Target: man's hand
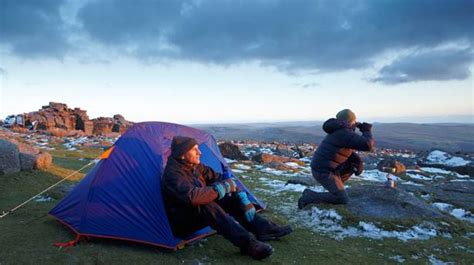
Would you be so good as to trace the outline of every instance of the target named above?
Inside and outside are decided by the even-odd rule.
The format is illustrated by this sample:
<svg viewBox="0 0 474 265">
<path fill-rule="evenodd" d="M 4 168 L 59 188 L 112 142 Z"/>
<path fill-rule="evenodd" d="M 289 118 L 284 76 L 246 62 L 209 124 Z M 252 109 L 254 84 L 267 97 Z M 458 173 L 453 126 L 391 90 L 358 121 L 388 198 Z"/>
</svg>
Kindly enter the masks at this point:
<svg viewBox="0 0 474 265">
<path fill-rule="evenodd" d="M 363 164 L 361 163 L 357 165 L 354 165 L 354 167 L 353 171 L 356 176 L 362 175 L 361 174 L 363 171 Z"/>
<path fill-rule="evenodd" d="M 249 222 L 253 221 L 254 218 L 256 213 L 256 210 L 254 206 L 250 201 L 247 196 L 247 193 L 243 191 L 239 192 L 238 191 L 237 195 L 244 209 L 244 214 L 247 221 Z"/>
<path fill-rule="evenodd" d="M 229 193 L 235 192 L 237 190 L 237 186 L 234 180 L 230 178 L 227 179 L 213 185 L 214 190 L 218 193 L 218 197 L 217 199 L 219 200 L 225 197 L 226 194 Z"/>
<path fill-rule="evenodd" d="M 363 123 L 358 123 L 357 126 L 361 132 L 370 131 L 371 131 L 372 127 L 372 124 L 370 124 L 365 122 Z"/>
</svg>

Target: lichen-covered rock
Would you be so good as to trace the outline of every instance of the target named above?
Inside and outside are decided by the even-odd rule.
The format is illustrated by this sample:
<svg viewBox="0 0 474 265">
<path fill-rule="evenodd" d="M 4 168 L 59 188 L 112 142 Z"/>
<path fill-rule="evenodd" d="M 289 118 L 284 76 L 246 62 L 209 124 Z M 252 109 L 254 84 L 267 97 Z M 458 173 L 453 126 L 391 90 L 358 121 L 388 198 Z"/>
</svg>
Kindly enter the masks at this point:
<svg viewBox="0 0 474 265">
<path fill-rule="evenodd" d="M 20 158 L 20 162 L 21 170 L 24 171 L 29 171 L 33 170 L 35 165 L 36 159 L 36 155 L 28 153 L 20 153 L 19 158 Z"/>
<path fill-rule="evenodd" d="M 20 171 L 21 169 L 20 161 L 19 152 L 18 146 L 11 142 L 5 139 L 0 138 L 0 175 L 15 173 Z"/>
</svg>

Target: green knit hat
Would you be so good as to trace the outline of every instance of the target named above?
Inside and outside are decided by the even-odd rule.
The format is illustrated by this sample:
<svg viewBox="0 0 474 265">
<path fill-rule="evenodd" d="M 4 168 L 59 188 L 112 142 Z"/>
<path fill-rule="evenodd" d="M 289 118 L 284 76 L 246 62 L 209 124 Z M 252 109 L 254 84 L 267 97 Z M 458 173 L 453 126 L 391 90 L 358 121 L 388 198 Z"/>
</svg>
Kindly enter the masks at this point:
<svg viewBox="0 0 474 265">
<path fill-rule="evenodd" d="M 356 116 L 354 112 L 353 112 L 349 109 L 343 109 L 337 113 L 336 118 L 340 120 L 344 120 L 349 122 L 353 122 L 356 121 Z"/>
</svg>

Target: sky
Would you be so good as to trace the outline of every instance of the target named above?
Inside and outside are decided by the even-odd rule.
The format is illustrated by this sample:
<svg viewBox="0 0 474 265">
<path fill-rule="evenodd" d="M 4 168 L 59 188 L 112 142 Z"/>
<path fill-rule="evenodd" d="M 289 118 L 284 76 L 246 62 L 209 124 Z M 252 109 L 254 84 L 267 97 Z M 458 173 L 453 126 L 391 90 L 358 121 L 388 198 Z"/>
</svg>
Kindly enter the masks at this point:
<svg viewBox="0 0 474 265">
<path fill-rule="evenodd" d="M 165 1 L 143 0 L 0 0 L 0 119 L 12 114 L 35 111 L 52 101 L 87 110 L 91 118 L 121 114 L 130 121 L 164 121 L 180 123 L 223 123 L 327 120 L 343 108 L 352 108 L 359 120 L 375 122 L 474 122 L 474 90 L 472 73 L 474 68 L 474 0 L 377 0 L 370 1 L 234 0 L 173 0 Z"/>
</svg>

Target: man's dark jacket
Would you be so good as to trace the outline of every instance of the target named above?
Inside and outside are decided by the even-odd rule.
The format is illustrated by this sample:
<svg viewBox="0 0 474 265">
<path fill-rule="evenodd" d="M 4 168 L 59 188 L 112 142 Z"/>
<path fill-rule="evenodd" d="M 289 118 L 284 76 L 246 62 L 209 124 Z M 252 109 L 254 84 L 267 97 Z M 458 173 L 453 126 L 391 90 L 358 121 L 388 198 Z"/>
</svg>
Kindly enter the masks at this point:
<svg viewBox="0 0 474 265">
<path fill-rule="evenodd" d="M 318 147 L 312 158 L 311 165 L 312 170 L 321 173 L 333 172 L 337 174 L 338 169 L 348 160 L 356 165 L 360 170 L 362 167 L 362 162 L 359 156 L 353 150 L 364 151 L 371 151 L 374 145 L 374 141 L 370 130 L 362 132 L 362 135 L 356 133 L 349 123 L 345 121 L 332 118 L 326 121 L 323 125 L 323 129 L 328 135 L 326 136 Z"/>
<path fill-rule="evenodd" d="M 222 176 L 214 171 L 209 167 L 200 164 L 196 166 L 192 166 L 180 160 L 178 160 L 170 156 L 164 171 L 164 174 L 161 180 L 161 187 L 165 205 L 169 217 L 172 221 L 179 214 L 195 210 L 198 206 L 213 202 L 218 197 L 218 193 L 208 184 L 221 180 Z"/>
</svg>

